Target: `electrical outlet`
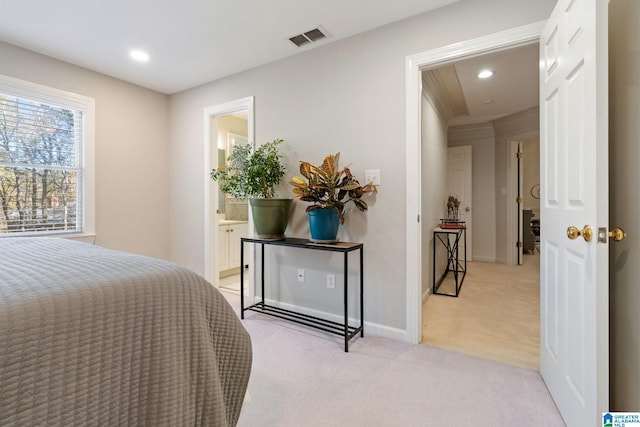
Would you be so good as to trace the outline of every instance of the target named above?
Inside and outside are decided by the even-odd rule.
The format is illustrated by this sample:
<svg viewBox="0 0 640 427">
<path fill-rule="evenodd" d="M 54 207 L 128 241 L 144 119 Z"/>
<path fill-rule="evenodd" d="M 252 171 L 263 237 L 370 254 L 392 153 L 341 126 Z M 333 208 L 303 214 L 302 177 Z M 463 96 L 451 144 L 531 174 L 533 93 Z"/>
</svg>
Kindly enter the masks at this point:
<svg viewBox="0 0 640 427">
<path fill-rule="evenodd" d="M 305 274 L 304 269 L 298 269 L 297 276 L 298 282 L 304 282 Z"/>
<path fill-rule="evenodd" d="M 333 274 L 327 274 L 327 288 L 330 289 L 335 289 L 335 275 Z"/>
<path fill-rule="evenodd" d="M 379 168 L 374 170 L 365 170 L 365 177 L 364 184 L 369 184 L 367 183 L 371 182 L 375 185 L 380 185 L 381 181 L 380 176 L 380 172 Z"/>
</svg>

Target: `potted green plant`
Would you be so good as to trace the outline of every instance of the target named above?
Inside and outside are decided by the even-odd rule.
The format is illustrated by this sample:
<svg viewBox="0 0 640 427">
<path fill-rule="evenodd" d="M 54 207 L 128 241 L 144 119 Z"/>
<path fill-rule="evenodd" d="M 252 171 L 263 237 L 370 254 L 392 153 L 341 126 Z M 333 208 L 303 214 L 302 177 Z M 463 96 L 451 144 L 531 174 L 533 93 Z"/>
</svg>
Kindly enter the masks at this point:
<svg viewBox="0 0 640 427">
<path fill-rule="evenodd" d="M 293 187 L 293 193 L 298 199 L 313 203 L 305 209 L 309 216 L 310 232 L 312 241 L 327 243 L 336 241 L 339 224 L 343 224 L 345 209 L 348 203 L 352 203 L 363 213 L 369 208 L 367 204 L 362 198 L 366 193 L 377 193 L 377 187 L 370 182 L 362 186 L 353 175 L 348 167 L 339 168 L 340 153 L 326 156 L 320 167 L 305 161 L 300 161 L 300 170 L 301 176 L 295 176 L 290 183 Z"/>
<path fill-rule="evenodd" d="M 283 139 L 276 139 L 254 148 L 250 145 L 235 145 L 227 160 L 227 164 L 224 168 L 214 169 L 210 172 L 211 179 L 219 183 L 221 191 L 233 197 L 241 199 L 249 199 L 252 214 L 257 236 L 261 238 L 274 239 L 282 239 L 288 223 L 292 200 L 277 198 L 276 188 L 284 178 L 286 169 L 282 161 L 282 157 L 278 151 L 279 145 L 283 143 Z"/>
</svg>

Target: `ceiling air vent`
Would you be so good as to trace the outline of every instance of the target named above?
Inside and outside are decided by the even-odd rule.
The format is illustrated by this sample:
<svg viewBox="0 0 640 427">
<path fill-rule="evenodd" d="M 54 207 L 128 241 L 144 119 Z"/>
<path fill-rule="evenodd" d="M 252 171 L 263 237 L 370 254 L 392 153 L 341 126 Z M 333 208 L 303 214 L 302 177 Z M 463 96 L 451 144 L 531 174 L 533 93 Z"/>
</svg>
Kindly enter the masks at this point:
<svg viewBox="0 0 640 427">
<path fill-rule="evenodd" d="M 315 28 L 302 34 L 297 35 L 290 38 L 289 39 L 292 43 L 299 47 L 305 44 L 319 40 L 325 38 L 326 36 L 319 28 Z"/>
</svg>

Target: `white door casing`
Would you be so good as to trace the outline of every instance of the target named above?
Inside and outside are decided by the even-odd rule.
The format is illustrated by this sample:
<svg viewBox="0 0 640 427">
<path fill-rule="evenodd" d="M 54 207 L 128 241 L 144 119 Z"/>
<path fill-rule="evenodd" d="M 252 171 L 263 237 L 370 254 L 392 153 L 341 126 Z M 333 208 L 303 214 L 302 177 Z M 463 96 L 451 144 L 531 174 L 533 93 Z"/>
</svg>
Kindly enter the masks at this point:
<svg viewBox="0 0 640 427">
<path fill-rule="evenodd" d="M 541 189 L 541 374 L 568 427 L 601 425 L 601 413 L 608 410 L 608 246 L 598 243 L 598 227 L 608 227 L 608 139 L 607 2 L 599 0 L 560 0 L 542 32 L 540 42 Z M 594 235 L 590 243 L 581 237 L 571 241 L 567 236 L 567 227 L 572 226 L 582 229 L 586 224 L 592 227 Z"/>
<path fill-rule="evenodd" d="M 465 220 L 466 229 L 466 243 L 461 240 L 461 244 L 459 248 L 461 260 L 466 252 L 467 261 L 472 261 L 472 202 L 472 145 L 465 146 L 448 147 L 448 164 L 447 175 L 448 195 L 453 195 L 460 201 L 459 212 L 461 219 Z"/>
<path fill-rule="evenodd" d="M 523 250 L 517 246 L 517 242 L 523 242 L 524 237 L 523 232 L 524 225 L 522 221 L 523 215 L 523 207 L 522 203 L 517 203 L 517 197 L 521 197 L 523 193 L 522 183 L 523 181 L 521 160 L 517 158 L 519 150 L 522 153 L 522 142 L 516 141 L 510 141 L 508 145 L 507 182 L 507 211 L 506 216 L 507 230 L 506 239 L 507 245 L 506 260 L 506 264 L 511 265 L 517 265 L 522 263 Z"/>
<path fill-rule="evenodd" d="M 516 231 L 517 237 L 517 241 L 521 244 L 517 244 L 515 249 L 517 256 L 516 257 L 516 261 L 518 265 L 523 265 L 523 251 L 524 237 L 523 232 L 524 228 L 523 219 L 523 184 L 522 156 L 523 152 L 522 147 L 522 142 L 512 142 L 515 146 L 515 160 L 516 166 L 515 170 L 516 176 L 515 182 L 516 188 L 516 197 L 515 204 L 517 215 L 516 221 L 517 227 Z M 514 203 L 513 199 L 508 203 Z M 511 250 L 514 250 L 512 246 Z"/>
</svg>

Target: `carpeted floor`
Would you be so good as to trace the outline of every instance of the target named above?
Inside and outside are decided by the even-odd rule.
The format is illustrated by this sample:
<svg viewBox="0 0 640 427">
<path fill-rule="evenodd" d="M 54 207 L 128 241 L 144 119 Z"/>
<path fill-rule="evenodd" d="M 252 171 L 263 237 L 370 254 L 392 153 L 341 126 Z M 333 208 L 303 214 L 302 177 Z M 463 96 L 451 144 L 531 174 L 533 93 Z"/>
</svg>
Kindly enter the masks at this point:
<svg viewBox="0 0 640 427">
<path fill-rule="evenodd" d="M 524 264 L 520 266 L 510 266 L 502 264 L 482 262 L 468 262 L 468 272 L 458 298 L 438 295 L 430 295 L 423 305 L 423 343 L 522 367 L 539 370 L 539 294 L 539 255 L 524 255 Z"/>
<path fill-rule="evenodd" d="M 367 336 L 353 340 L 349 352 L 345 354 L 341 338 L 255 313 L 247 313 L 243 323 L 252 337 L 254 357 L 247 398 L 239 420 L 239 427 L 266 426 L 298 427 L 329 426 L 487 426 L 565 426 L 538 372 L 491 361 L 427 345 L 412 345 L 379 337 Z M 225 298 L 239 311 L 239 295 L 224 291 Z"/>
</svg>

